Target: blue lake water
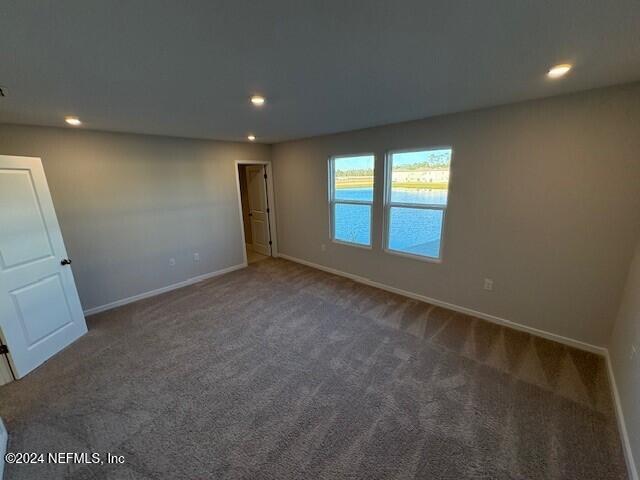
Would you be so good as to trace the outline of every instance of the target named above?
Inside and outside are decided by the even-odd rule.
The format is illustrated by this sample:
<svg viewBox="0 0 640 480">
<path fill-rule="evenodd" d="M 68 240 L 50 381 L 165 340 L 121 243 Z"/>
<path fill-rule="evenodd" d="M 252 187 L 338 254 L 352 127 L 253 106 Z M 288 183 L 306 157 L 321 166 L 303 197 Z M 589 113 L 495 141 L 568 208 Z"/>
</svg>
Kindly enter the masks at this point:
<svg viewBox="0 0 640 480">
<path fill-rule="evenodd" d="M 396 189 L 392 191 L 392 202 L 410 203 L 429 204 L 446 205 L 447 201 L 447 190 L 441 189 Z M 371 201 L 373 198 L 373 189 L 368 186 L 363 188 L 340 188 L 336 189 L 336 199 L 355 200 L 367 200 Z"/>
<path fill-rule="evenodd" d="M 443 214 L 442 210 L 430 210 L 411 208 L 392 207 L 390 212 L 389 227 L 390 236 L 389 245 L 390 249 L 408 253 L 433 257 L 439 257 Z M 371 207 L 366 205 L 338 204 L 335 208 L 335 238 L 338 240 L 366 245 L 371 245 L 370 231 L 371 213 Z M 447 199 L 447 190 L 413 189 L 394 189 L 392 196 L 392 202 L 446 205 Z M 372 200 L 372 188 L 350 188 L 348 189 L 336 189 L 336 200 Z"/>
</svg>

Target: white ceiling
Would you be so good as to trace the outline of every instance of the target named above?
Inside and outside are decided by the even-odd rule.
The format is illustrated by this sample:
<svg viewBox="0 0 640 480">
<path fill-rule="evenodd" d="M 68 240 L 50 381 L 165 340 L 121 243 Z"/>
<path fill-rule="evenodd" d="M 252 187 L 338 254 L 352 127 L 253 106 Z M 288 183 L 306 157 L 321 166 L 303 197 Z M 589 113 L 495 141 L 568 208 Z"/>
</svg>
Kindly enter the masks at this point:
<svg viewBox="0 0 640 480">
<path fill-rule="evenodd" d="M 388 0 L 296 0 L 164 1 L 68 0 L 64 1 L 2 0 L 0 7 L 0 84 L 8 89 L 8 96 L 0 99 L 0 122 L 62 126 L 64 115 L 77 115 L 85 122 L 84 128 L 242 141 L 250 131 L 261 141 L 272 142 L 360 128 L 638 80 L 640 76 L 640 0 Z M 563 80 L 551 81 L 544 76 L 550 64 L 572 62 L 576 68 Z M 252 107 L 247 98 L 254 92 L 265 94 L 269 103 L 260 111 Z"/>
</svg>

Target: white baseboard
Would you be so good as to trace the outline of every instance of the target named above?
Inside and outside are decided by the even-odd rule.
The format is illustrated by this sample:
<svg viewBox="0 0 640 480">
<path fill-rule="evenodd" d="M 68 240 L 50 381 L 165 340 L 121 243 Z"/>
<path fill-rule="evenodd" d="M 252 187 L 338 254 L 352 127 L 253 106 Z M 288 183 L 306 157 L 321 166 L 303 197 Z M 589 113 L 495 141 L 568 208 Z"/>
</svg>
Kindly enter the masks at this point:
<svg viewBox="0 0 640 480">
<path fill-rule="evenodd" d="M 613 368 L 608 350 L 607 351 L 605 357 L 610 385 L 611 387 L 618 426 L 618 428 L 620 435 L 630 480 L 640 480 L 634 459 L 624 417 L 622 406 L 619 395 L 614 373 Z"/>
<path fill-rule="evenodd" d="M 150 291 L 139 294 L 85 310 L 84 311 L 85 316 L 87 316 L 105 311 L 144 299 L 197 283 L 218 276 L 243 268 L 247 267 L 247 263 L 243 261 L 243 263 L 205 274 L 190 278 L 186 280 Z"/>
<path fill-rule="evenodd" d="M 4 472 L 4 462 L 5 462 L 4 458 L 7 450 L 8 440 L 8 434 L 3 422 L 0 417 L 0 480 L 2 480 Z"/>
<path fill-rule="evenodd" d="M 606 348 L 580 341 L 542 330 L 468 308 L 432 298 L 419 294 L 394 287 L 360 276 L 328 267 L 281 253 L 279 253 L 279 257 L 333 274 L 351 279 L 351 280 L 410 298 L 486 320 L 499 325 L 505 326 L 540 337 L 603 356 L 606 356 L 607 352 Z"/>
</svg>

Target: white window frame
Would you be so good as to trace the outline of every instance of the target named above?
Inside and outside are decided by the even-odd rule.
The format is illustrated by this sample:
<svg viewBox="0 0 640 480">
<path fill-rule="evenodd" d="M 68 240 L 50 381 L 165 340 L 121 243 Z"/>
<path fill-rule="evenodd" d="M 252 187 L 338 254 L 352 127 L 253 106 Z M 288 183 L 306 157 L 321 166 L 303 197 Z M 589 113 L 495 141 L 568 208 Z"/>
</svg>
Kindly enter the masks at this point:
<svg viewBox="0 0 640 480">
<path fill-rule="evenodd" d="M 329 210 L 330 240 L 334 243 L 371 250 L 373 245 L 373 208 L 375 197 L 375 169 L 376 157 L 374 153 L 370 152 L 365 153 L 343 154 L 329 157 L 328 168 L 328 190 Z M 359 157 L 362 156 L 369 156 L 373 157 L 374 180 L 373 184 L 372 201 L 364 200 L 344 200 L 335 198 L 335 160 L 343 158 Z M 335 204 L 365 205 L 370 206 L 369 245 L 364 244 L 335 239 Z"/>
<path fill-rule="evenodd" d="M 442 263 L 443 259 L 445 225 L 447 216 L 446 213 L 449 201 L 449 195 L 451 191 L 451 176 L 453 157 L 453 147 L 449 145 L 444 145 L 440 146 L 436 146 L 417 148 L 390 150 L 385 155 L 384 196 L 383 231 L 383 248 L 385 253 L 409 258 L 430 263 Z M 395 202 L 391 202 L 392 186 L 392 155 L 400 153 L 406 153 L 432 151 L 446 149 L 451 150 L 451 155 L 449 167 L 449 181 L 447 191 L 447 205 L 432 204 Z M 389 247 L 390 239 L 390 212 L 392 207 L 442 211 L 442 226 L 440 232 L 440 242 L 439 257 L 432 257 L 424 255 L 414 254 L 392 249 Z"/>
</svg>

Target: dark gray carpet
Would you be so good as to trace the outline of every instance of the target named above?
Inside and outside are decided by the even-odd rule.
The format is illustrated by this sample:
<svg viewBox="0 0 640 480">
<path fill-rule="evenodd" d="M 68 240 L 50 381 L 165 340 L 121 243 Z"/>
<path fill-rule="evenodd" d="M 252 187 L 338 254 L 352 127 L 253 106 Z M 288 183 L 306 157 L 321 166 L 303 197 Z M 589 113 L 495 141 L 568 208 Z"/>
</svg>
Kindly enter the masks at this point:
<svg viewBox="0 0 640 480">
<path fill-rule="evenodd" d="M 268 259 L 237 272 L 89 318 L 89 334 L 23 380 L 0 388 L 0 411 L 10 430 L 9 451 L 111 452 L 125 456 L 125 465 L 7 466 L 7 479 L 179 479 L 230 478 L 281 479 L 379 479 L 406 478 L 443 479 L 619 479 L 627 478 L 602 358 L 593 355 L 359 284 L 283 260 Z"/>
</svg>

